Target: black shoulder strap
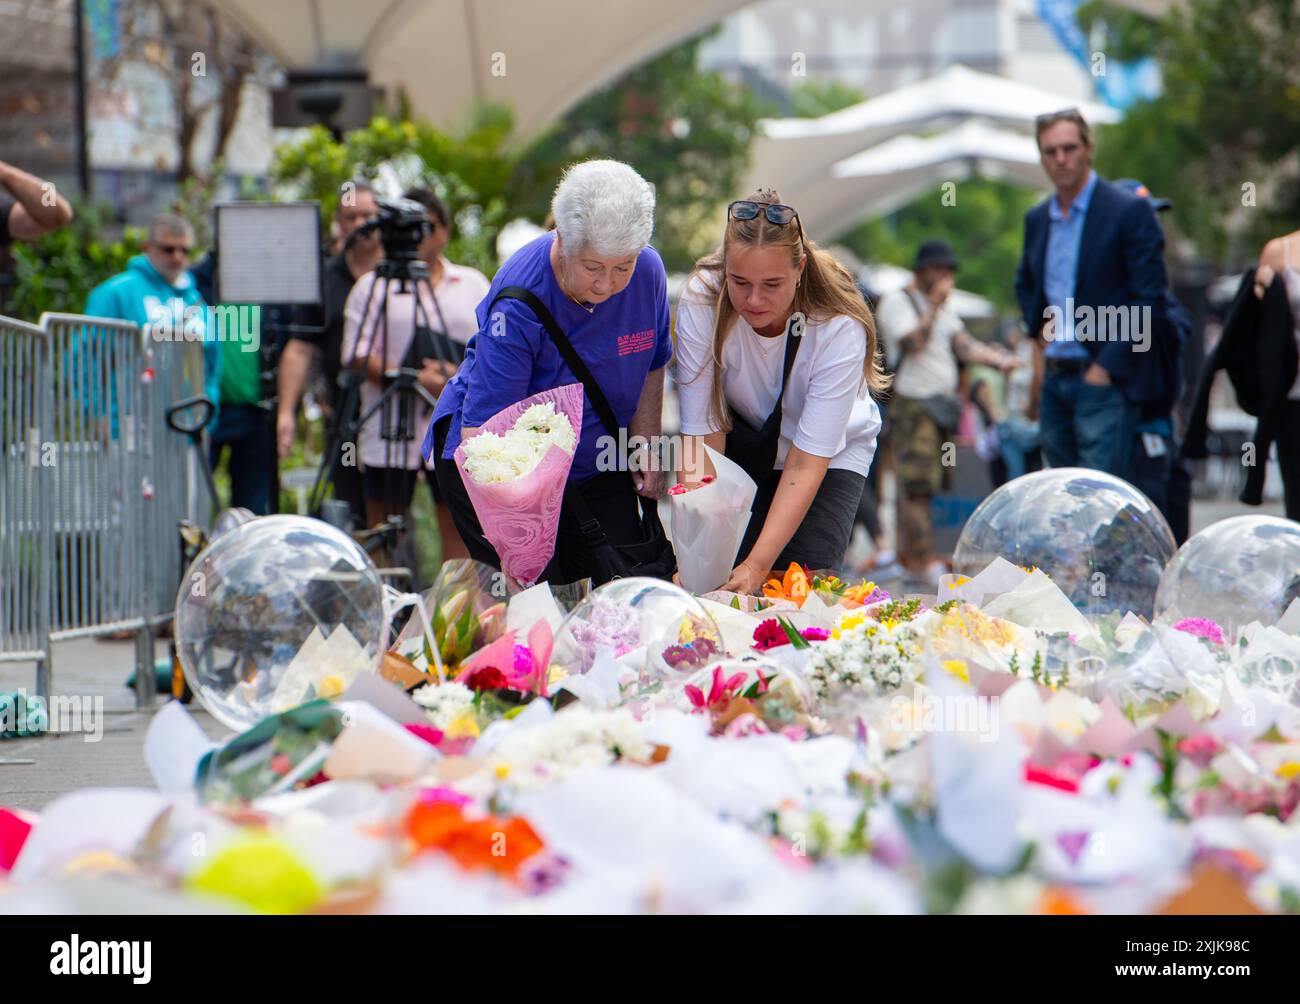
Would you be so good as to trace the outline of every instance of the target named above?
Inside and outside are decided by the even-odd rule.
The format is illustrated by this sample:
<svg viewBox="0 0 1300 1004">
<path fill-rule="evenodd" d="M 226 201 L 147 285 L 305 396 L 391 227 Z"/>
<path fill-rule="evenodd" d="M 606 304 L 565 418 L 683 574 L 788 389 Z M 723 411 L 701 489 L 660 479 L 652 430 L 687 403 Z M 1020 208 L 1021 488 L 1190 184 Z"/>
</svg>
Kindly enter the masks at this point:
<svg viewBox="0 0 1300 1004">
<path fill-rule="evenodd" d="M 787 336 L 783 368 L 783 374 L 780 400 L 783 400 L 784 393 L 788 379 L 801 343 L 803 339 L 802 333 L 796 334 L 794 330 L 794 323 L 791 323 L 791 330 L 787 330 Z M 806 326 L 800 325 L 801 329 L 806 330 Z"/>
<path fill-rule="evenodd" d="M 546 306 L 532 291 L 520 286 L 503 287 L 494 299 L 492 305 L 502 299 L 514 299 L 522 302 L 530 308 L 544 327 L 565 362 L 582 384 L 596 411 L 612 436 L 618 437 L 620 427 L 611 406 L 587 365 L 578 354 Z"/>
</svg>

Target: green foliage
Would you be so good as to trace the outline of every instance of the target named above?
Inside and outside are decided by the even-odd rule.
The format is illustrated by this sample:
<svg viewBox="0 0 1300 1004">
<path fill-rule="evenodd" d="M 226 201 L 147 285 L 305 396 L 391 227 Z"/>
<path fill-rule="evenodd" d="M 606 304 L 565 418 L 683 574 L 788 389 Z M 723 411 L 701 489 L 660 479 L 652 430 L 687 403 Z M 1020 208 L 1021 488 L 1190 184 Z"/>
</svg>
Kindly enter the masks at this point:
<svg viewBox="0 0 1300 1004">
<path fill-rule="evenodd" d="M 832 113 L 862 102 L 866 98 L 862 92 L 836 79 L 827 80 L 808 80 L 793 88 L 791 94 L 791 116 L 813 118 Z"/>
<path fill-rule="evenodd" d="M 74 201 L 74 219 L 69 226 L 45 235 L 33 242 L 13 244 L 17 284 L 13 295 L 6 307 L 6 314 L 35 323 L 43 312 L 81 313 L 89 292 L 102 281 L 124 270 L 130 258 L 141 251 L 146 234 L 141 229 L 128 227 L 120 240 L 109 240 L 106 235 L 112 220 L 112 208 L 104 204 L 79 203 Z"/>
<path fill-rule="evenodd" d="M 1042 196 L 1023 187 L 976 178 L 957 184 L 954 205 L 945 205 L 940 186 L 888 217 L 869 221 L 839 240 L 863 259 L 911 268 L 918 248 L 926 240 L 942 237 L 952 244 L 962 265 L 957 280 L 961 288 L 985 297 L 1004 311 L 1015 311 L 1014 276 L 1022 248 L 1024 214 Z"/>
<path fill-rule="evenodd" d="M 326 129 L 314 126 L 301 140 L 277 148 L 271 171 L 273 181 L 293 189 L 299 197 L 320 201 L 324 225 L 328 226 L 341 186 L 351 179 L 374 178 L 383 163 L 390 163 L 404 186 L 427 185 L 445 199 L 451 210 L 455 226 L 447 250 L 448 258 L 493 274 L 496 268 L 495 241 L 502 224 L 524 213 L 541 187 L 549 192 L 557 172 L 538 171 L 535 163 L 524 163 L 521 151 L 511 144 L 513 119 L 509 109 L 487 106 L 478 110 L 465 132 L 454 136 L 428 124 L 377 117 L 365 128 L 349 132 L 342 142 L 335 141 Z"/>
<path fill-rule="evenodd" d="M 730 84 L 720 73 L 698 71 L 697 52 L 705 36 L 697 36 L 667 51 L 581 103 L 530 150 L 528 159 L 543 165 L 564 164 L 604 156 L 627 162 L 656 187 L 657 207 L 654 243 L 670 271 L 689 271 L 696 259 L 714 248 L 722 240 L 724 203 L 746 194 L 739 191 L 748 162 L 748 151 L 759 117 L 776 112 L 748 91 Z M 540 190 L 529 208 L 532 218 L 541 219 L 547 208 L 550 190 Z"/>
<path fill-rule="evenodd" d="M 1095 1 L 1080 10 L 1081 22 L 1104 26 L 1110 58 L 1152 55 L 1160 65 L 1165 87 L 1162 96 L 1129 109 L 1123 122 L 1099 129 L 1097 167 L 1107 177 L 1137 177 L 1156 193 L 1174 200 L 1171 222 L 1196 245 L 1202 255 L 1230 268 L 1256 255 L 1266 239 L 1294 228 L 1300 218 L 1300 165 L 1293 155 L 1300 128 L 1300 8 L 1291 0 L 1193 0 L 1175 7 L 1156 25 L 1110 4 Z M 1253 185 L 1257 206 L 1248 205 L 1243 185 Z"/>
<path fill-rule="evenodd" d="M 212 207 L 217 195 L 217 188 L 224 171 L 223 163 L 217 160 L 205 177 L 191 176 L 181 183 L 177 196 L 172 205 L 171 210 L 189 222 L 194 232 L 194 251 L 191 260 L 197 262 L 202 253 L 212 246 Z"/>
</svg>

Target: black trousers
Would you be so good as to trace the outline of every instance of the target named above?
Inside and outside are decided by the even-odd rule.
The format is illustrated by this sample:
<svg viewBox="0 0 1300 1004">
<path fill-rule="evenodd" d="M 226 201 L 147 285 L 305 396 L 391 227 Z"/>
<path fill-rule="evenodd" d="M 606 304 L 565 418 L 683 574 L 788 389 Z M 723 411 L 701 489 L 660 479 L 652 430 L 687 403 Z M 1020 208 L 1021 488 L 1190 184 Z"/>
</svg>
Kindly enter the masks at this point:
<svg viewBox="0 0 1300 1004">
<path fill-rule="evenodd" d="M 616 545 L 637 543 L 643 539 L 639 499 L 628 472 L 614 471 L 600 474 L 576 487 L 596 517 L 609 541 Z M 434 440 L 435 476 L 444 502 L 448 505 L 454 522 L 472 558 L 496 568 L 501 569 L 500 557 L 483 534 L 481 525 L 454 460 L 442 458 L 451 419 L 447 416 L 436 425 Z M 592 556 L 575 518 L 565 506 L 561 511 L 555 554 L 538 579 L 559 585 L 575 582 L 592 576 L 596 572 Z"/>
<path fill-rule="evenodd" d="M 794 561 L 814 570 L 840 571 L 867 480 L 855 472 L 837 469 L 829 469 L 808 511 L 794 535 L 774 563 L 772 571 L 781 573 Z M 751 519 L 736 559 L 737 564 L 747 556 L 760 535 L 780 481 L 781 471 L 775 471 L 761 484 L 753 505 Z"/>
<path fill-rule="evenodd" d="M 1278 461 L 1284 489 L 1285 514 L 1288 519 L 1300 521 L 1300 400 L 1287 400 L 1283 406 L 1277 440 Z"/>
</svg>

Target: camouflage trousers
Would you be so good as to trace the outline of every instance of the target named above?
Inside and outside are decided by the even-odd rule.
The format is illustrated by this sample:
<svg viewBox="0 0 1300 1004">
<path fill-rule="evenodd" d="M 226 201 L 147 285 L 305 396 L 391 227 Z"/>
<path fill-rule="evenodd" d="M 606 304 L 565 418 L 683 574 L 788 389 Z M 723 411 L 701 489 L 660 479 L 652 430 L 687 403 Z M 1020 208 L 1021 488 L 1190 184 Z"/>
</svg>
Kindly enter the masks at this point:
<svg viewBox="0 0 1300 1004">
<path fill-rule="evenodd" d="M 896 459 L 897 481 L 897 551 L 904 564 L 913 568 L 922 567 L 933 555 L 932 498 L 944 489 L 945 469 L 942 464 L 943 434 L 920 400 L 896 395 L 888 404 Z"/>
</svg>

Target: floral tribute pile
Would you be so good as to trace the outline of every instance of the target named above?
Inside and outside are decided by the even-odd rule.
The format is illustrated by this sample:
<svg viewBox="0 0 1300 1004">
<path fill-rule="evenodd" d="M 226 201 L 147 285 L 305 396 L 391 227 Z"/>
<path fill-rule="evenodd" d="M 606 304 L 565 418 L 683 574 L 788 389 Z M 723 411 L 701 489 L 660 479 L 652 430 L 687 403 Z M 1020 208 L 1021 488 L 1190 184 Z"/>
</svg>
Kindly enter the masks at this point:
<svg viewBox="0 0 1300 1004">
<path fill-rule="evenodd" d="M 678 621 L 645 625 L 630 606 L 589 607 L 576 632 L 561 609 L 601 599 L 541 586 L 498 596 L 490 570 L 450 562 L 428 597 L 432 638 L 408 626 L 381 667 L 337 699 L 301 706 L 215 748 L 177 703 L 157 715 L 145 749 L 158 790 L 90 790 L 59 798 L 38 815 L 0 810 L 0 907 L 11 911 L 92 909 L 113 891 L 160 911 L 179 907 L 262 912 L 748 912 L 1013 913 L 1300 912 L 1300 635 L 1288 621 L 1228 632 L 1210 620 L 1149 623 L 1131 615 L 1093 622 L 1080 615 L 1043 572 L 997 561 L 974 578 L 947 577 L 935 597 L 891 597 L 868 582 L 851 585 L 797 566 L 771 578 L 760 597 L 699 596 Z"/>
</svg>

